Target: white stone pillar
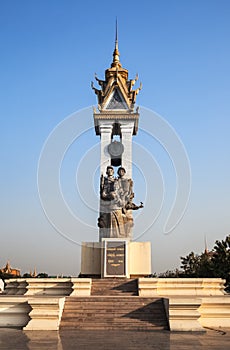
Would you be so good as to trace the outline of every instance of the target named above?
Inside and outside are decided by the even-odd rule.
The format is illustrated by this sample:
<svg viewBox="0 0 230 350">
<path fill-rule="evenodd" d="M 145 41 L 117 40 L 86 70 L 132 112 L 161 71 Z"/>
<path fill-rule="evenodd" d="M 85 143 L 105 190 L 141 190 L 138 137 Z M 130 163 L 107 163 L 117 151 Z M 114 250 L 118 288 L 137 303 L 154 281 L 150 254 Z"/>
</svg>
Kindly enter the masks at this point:
<svg viewBox="0 0 230 350">
<path fill-rule="evenodd" d="M 107 165 L 108 166 L 111 165 L 111 158 L 108 152 L 108 146 L 111 142 L 112 132 L 113 127 L 112 124 L 101 124 L 100 126 L 101 146 L 101 153 L 100 170 L 100 174 L 103 174 L 105 177 Z"/>
<path fill-rule="evenodd" d="M 125 123 L 120 125 L 121 131 L 121 137 L 122 143 L 124 147 L 124 151 L 122 155 L 122 159 L 121 164 L 122 162 L 122 167 L 124 167 L 126 171 L 126 177 L 128 178 L 132 178 L 132 139 L 134 124 L 134 122 L 130 123 Z"/>
</svg>

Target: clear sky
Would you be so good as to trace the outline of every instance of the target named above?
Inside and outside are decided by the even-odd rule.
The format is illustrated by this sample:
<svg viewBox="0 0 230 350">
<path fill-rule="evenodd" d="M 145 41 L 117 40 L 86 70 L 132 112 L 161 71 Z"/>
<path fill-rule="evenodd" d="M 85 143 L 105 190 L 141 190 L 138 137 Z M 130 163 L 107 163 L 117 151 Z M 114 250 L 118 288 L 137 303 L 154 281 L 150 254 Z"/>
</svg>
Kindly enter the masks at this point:
<svg viewBox="0 0 230 350">
<path fill-rule="evenodd" d="M 136 240 L 152 242 L 153 271 L 160 272 L 180 266 L 180 257 L 192 251 L 199 253 L 204 249 L 204 236 L 211 250 L 216 239 L 224 239 L 230 231 L 229 209 L 230 205 L 230 133 L 230 4 L 229 0 L 157 1 L 115 1 L 33 0 L 0 1 L 0 61 L 1 173 L 1 218 L 0 265 L 3 266 L 8 259 L 13 266 L 21 269 L 23 273 L 35 268 L 39 271 L 54 274 L 77 275 L 80 271 L 80 241 L 98 241 L 97 220 L 98 191 L 99 139 L 94 133 L 92 105 L 96 105 L 96 97 L 90 87 L 95 71 L 100 78 L 104 78 L 104 70 L 110 66 L 114 45 L 115 19 L 118 15 L 120 60 L 124 68 L 128 68 L 130 79 L 138 72 L 143 88 L 137 98 L 137 104 L 141 106 L 140 129 L 135 141 L 133 156 L 135 167 L 133 176 L 136 202 L 145 201 L 145 208 L 137 214 L 134 235 Z M 52 214 L 57 217 L 52 219 L 62 232 L 58 232 L 47 219 L 39 199 L 37 176 L 39 158 L 47 138 L 66 117 L 87 107 L 87 110 L 75 114 L 75 120 L 68 119 L 68 131 L 59 133 L 60 144 L 71 137 L 72 123 L 80 135 L 69 147 L 65 154 L 60 171 L 60 184 L 63 197 L 70 210 L 79 220 L 69 219 L 53 199 Z M 173 147 L 179 137 L 186 150 L 191 168 L 192 185 L 190 198 L 185 215 L 172 232 L 165 234 L 164 227 L 178 187 L 176 180 L 177 170 L 172 165 L 179 153 Z M 166 133 L 173 128 L 178 136 L 172 135 L 172 148 L 166 151 L 164 142 L 156 134 L 154 113 L 147 110 L 155 111 L 164 124 Z M 178 194 L 183 197 L 188 188 L 188 177 L 182 170 L 182 191 Z M 52 188 L 52 162 L 47 168 L 47 182 Z M 56 160 L 59 144 L 51 150 L 51 157 Z M 49 190 L 41 196 L 49 198 Z"/>
</svg>

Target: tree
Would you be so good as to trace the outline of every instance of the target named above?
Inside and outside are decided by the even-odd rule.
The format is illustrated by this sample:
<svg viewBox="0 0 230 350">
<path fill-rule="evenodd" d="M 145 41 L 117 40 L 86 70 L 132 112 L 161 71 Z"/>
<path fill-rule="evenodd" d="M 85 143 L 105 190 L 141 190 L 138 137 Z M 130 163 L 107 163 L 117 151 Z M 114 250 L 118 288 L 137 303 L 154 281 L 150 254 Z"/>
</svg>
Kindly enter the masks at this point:
<svg viewBox="0 0 230 350">
<path fill-rule="evenodd" d="M 212 261 L 214 268 L 215 277 L 220 277 L 224 279 L 226 279 L 226 284 L 229 291 L 230 287 L 230 235 L 228 235 L 225 240 L 220 241 L 216 241 L 215 244 L 213 252 Z"/>
<path fill-rule="evenodd" d="M 161 278 L 176 278 L 181 277 L 182 271 L 178 270 L 180 269 L 176 269 L 174 270 L 168 270 L 165 272 L 159 274 L 158 277 Z"/>
<path fill-rule="evenodd" d="M 212 252 L 208 253 L 209 252 L 205 252 L 200 255 L 199 264 L 197 272 L 197 277 L 211 277 L 209 278 L 215 277 L 214 268 L 212 261 Z"/>
<path fill-rule="evenodd" d="M 193 252 L 189 253 L 186 257 L 181 257 L 181 267 L 183 270 L 183 277 L 215 277 L 222 278 L 226 280 L 226 290 L 230 291 L 230 235 L 228 235 L 225 240 L 219 241 L 217 240 L 213 249 L 211 252 L 205 252 L 198 255 Z"/>
<path fill-rule="evenodd" d="M 195 254 L 192 251 L 188 256 L 184 257 L 181 257 L 181 268 L 183 269 L 184 273 L 184 277 L 210 277 L 215 277 L 214 266 L 213 267 L 212 256 L 212 252 L 208 253 L 206 252 L 199 254 L 201 255 Z"/>
<path fill-rule="evenodd" d="M 181 257 L 181 268 L 183 269 L 185 277 L 197 277 L 198 272 L 199 270 L 201 257 L 193 252 L 190 252 L 188 256 L 184 257 Z"/>
<path fill-rule="evenodd" d="M 37 276 L 37 278 L 48 278 L 49 277 L 47 273 L 43 272 L 41 274 L 40 272 Z"/>
</svg>

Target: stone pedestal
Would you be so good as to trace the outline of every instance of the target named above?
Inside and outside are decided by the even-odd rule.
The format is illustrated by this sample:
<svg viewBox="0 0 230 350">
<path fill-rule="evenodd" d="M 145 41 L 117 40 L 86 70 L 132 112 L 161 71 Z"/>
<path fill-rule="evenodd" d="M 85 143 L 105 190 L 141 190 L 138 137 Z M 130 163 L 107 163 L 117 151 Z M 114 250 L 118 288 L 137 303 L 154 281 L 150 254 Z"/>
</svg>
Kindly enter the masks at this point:
<svg viewBox="0 0 230 350">
<path fill-rule="evenodd" d="M 151 275 L 152 272 L 151 267 L 151 242 L 130 242 L 129 247 L 129 273 L 131 278 L 134 277 L 142 277 Z"/>
<path fill-rule="evenodd" d="M 82 242 L 81 261 L 81 275 L 93 277 L 93 276 L 107 277 L 118 277 L 135 278 L 147 276 L 151 274 L 151 242 L 131 242 L 126 239 L 113 239 L 107 238 L 100 242 Z"/>
<path fill-rule="evenodd" d="M 97 276 L 97 277 L 101 276 L 101 262 L 102 246 L 102 242 L 82 242 L 81 251 L 81 275 L 90 276 Z"/>
</svg>

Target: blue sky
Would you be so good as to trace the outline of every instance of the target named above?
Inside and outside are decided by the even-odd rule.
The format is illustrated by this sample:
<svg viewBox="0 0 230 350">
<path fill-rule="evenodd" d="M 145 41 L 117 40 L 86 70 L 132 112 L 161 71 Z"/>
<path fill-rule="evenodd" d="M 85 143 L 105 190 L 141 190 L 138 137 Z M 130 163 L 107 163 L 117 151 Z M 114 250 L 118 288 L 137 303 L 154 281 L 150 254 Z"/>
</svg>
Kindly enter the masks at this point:
<svg viewBox="0 0 230 350">
<path fill-rule="evenodd" d="M 129 70 L 129 76 L 134 77 L 137 71 L 144 86 L 137 98 L 137 104 L 155 111 L 175 129 L 187 151 L 192 173 L 192 189 L 189 203 L 183 219 L 173 232 L 165 236 L 163 229 L 175 192 L 175 176 L 166 153 L 156 140 L 150 139 L 141 130 L 134 140 L 147 149 L 160 167 L 166 187 L 165 198 L 161 213 L 155 223 L 140 240 L 152 240 L 153 270 L 158 272 L 179 267 L 180 257 L 186 255 L 192 250 L 199 253 L 204 249 L 204 235 L 211 249 L 216 239 L 223 239 L 229 232 L 230 176 L 229 154 L 230 146 L 229 132 L 230 128 L 230 50 L 229 46 L 230 28 L 230 4 L 228 0 L 174 1 L 118 1 L 110 3 L 106 1 L 89 1 L 79 2 L 70 0 L 10 1 L 0 3 L 0 40 L 1 58 L 0 62 L 1 172 L 1 227 L 0 264 L 4 265 L 7 260 L 24 272 L 34 268 L 54 274 L 67 274 L 76 275 L 80 270 L 80 247 L 56 232 L 44 214 L 39 199 L 37 184 L 37 172 L 40 153 L 47 138 L 54 128 L 68 116 L 84 108 L 96 105 L 96 97 L 89 86 L 95 72 L 103 79 L 105 69 L 110 66 L 114 45 L 115 19 L 118 15 L 120 57 L 122 65 Z M 64 194 L 69 206 L 86 223 L 85 228 L 67 226 L 66 230 L 76 230 L 79 240 L 97 240 L 97 213 L 86 208 L 79 199 L 79 194 L 75 183 L 77 166 L 83 159 L 84 169 L 91 174 L 89 163 L 93 159 L 97 168 L 97 148 L 85 156 L 90 148 L 98 146 L 99 140 L 92 129 L 93 121 L 87 114 L 90 129 L 83 138 L 70 147 L 63 162 L 61 178 Z M 160 205 L 160 192 L 154 182 L 150 185 L 152 202 L 138 213 L 136 230 L 142 217 L 151 216 L 154 205 Z M 137 202 L 146 196 L 145 173 L 142 178 L 135 171 L 134 183 Z M 140 117 L 140 126 L 152 128 L 151 120 L 143 113 Z M 97 202 L 97 171 L 92 182 L 93 203 Z M 82 196 L 90 196 L 91 189 L 87 183 Z M 138 150 L 133 160 L 138 163 Z M 155 179 L 157 184 L 157 166 L 155 166 Z"/>
</svg>

